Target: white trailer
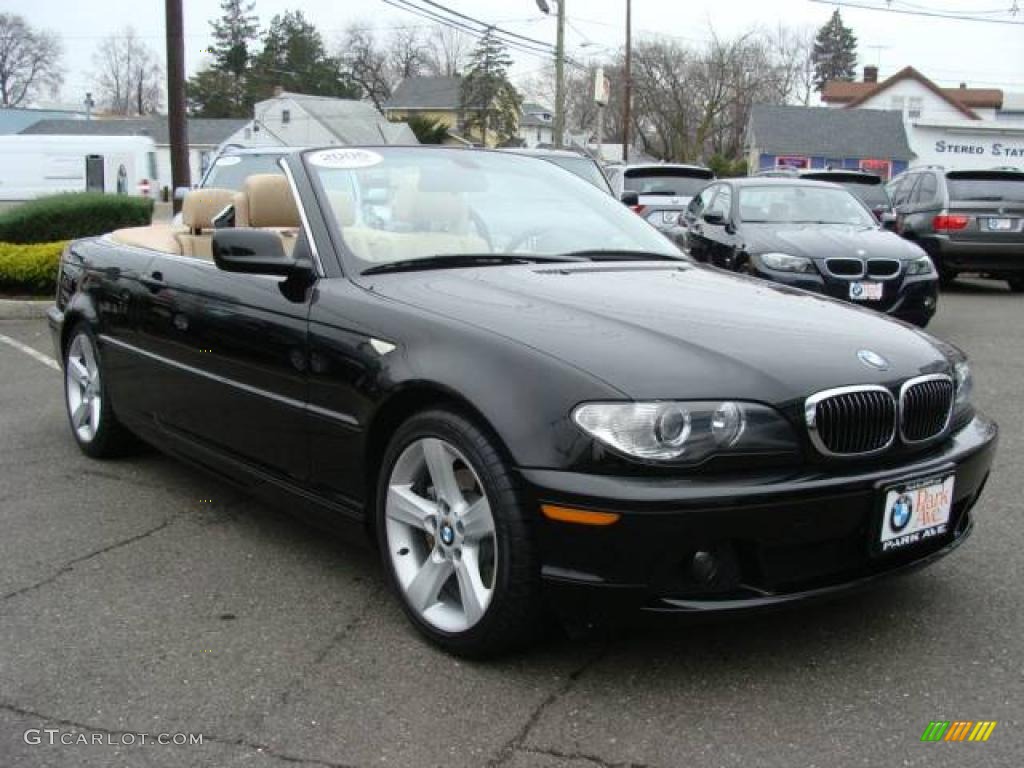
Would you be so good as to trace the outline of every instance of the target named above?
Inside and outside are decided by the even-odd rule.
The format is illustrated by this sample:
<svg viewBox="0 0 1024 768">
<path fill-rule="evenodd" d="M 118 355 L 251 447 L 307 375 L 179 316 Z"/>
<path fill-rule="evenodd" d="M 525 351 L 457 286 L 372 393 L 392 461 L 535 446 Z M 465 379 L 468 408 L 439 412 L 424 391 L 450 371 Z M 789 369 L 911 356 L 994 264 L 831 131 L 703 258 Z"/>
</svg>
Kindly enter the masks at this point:
<svg viewBox="0 0 1024 768">
<path fill-rule="evenodd" d="M 94 191 L 112 194 L 154 196 L 160 188 L 155 144 L 151 138 L 143 136 L 14 135 L 0 136 L 0 201 L 24 201 L 47 195 L 68 192 Z"/>
</svg>

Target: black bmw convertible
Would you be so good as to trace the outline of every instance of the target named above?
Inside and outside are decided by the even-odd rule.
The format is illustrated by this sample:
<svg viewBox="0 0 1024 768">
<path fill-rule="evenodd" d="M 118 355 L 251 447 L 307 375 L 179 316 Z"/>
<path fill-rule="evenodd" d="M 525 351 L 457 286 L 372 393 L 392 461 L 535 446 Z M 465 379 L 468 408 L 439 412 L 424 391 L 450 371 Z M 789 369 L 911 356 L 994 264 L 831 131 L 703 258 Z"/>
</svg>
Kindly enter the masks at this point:
<svg viewBox="0 0 1024 768">
<path fill-rule="evenodd" d="M 140 439 L 221 475 L 318 524 L 368 539 L 380 552 L 385 572 L 411 622 L 430 640 L 455 653 L 486 656 L 521 644 L 535 635 L 550 610 L 568 618 L 629 610 L 687 613 L 745 610 L 831 596 L 934 561 L 965 541 L 994 457 L 998 428 L 971 405 L 971 371 L 961 351 L 906 326 L 819 295 L 697 265 L 631 211 L 594 186 L 543 160 L 499 152 L 423 147 L 333 147 L 284 156 L 281 174 L 250 176 L 241 191 L 201 189 L 184 199 L 182 225 L 127 229 L 72 243 L 63 255 L 50 326 L 63 369 L 70 430 L 84 453 L 101 459 L 134 450 Z"/>
</svg>

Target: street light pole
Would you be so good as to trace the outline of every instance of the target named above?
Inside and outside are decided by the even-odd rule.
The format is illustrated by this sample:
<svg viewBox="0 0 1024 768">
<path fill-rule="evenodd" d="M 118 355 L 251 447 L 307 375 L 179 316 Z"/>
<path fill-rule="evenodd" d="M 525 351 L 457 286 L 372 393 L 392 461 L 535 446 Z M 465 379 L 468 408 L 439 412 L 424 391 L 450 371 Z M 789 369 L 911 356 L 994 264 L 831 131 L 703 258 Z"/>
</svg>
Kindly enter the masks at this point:
<svg viewBox="0 0 1024 768">
<path fill-rule="evenodd" d="M 622 162 L 628 162 L 628 151 L 630 139 L 631 104 L 632 91 L 631 72 L 631 0 L 626 0 L 626 37 L 624 79 L 624 109 Z"/>
<path fill-rule="evenodd" d="M 168 123 L 171 154 L 173 211 L 177 213 L 181 207 L 181 202 L 173 192 L 180 188 L 190 187 L 190 177 L 186 115 L 186 108 L 183 23 L 182 0 L 165 0 L 166 28 L 166 51 L 168 78 Z"/>
</svg>

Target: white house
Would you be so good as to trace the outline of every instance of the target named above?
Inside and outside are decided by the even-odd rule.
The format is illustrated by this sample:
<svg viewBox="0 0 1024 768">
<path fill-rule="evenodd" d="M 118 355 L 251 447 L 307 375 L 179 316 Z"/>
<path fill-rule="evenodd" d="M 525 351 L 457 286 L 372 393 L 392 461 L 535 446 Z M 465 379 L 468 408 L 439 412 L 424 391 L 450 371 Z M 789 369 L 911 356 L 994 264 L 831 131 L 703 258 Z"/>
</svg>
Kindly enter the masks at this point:
<svg viewBox="0 0 1024 768">
<path fill-rule="evenodd" d="M 963 82 L 959 88 L 942 88 L 910 66 L 879 82 L 878 68 L 865 66 L 863 82 L 829 81 L 823 91 L 822 100 L 829 108 L 891 110 L 902 114 L 911 148 L 917 156 L 912 165 L 941 165 L 948 168 L 984 168 L 1002 166 L 1024 169 L 1024 94 L 1006 94 L 1000 89 L 970 88 Z"/>
<path fill-rule="evenodd" d="M 542 145 L 554 145 L 554 116 L 552 110 L 539 104 L 527 102 L 522 105 L 517 137 L 522 140 L 525 146 L 532 148 Z"/>
<path fill-rule="evenodd" d="M 390 122 L 370 104 L 359 101 L 294 93 L 276 89 L 274 97 L 255 103 L 253 118 L 232 135 L 225 143 L 240 146 L 309 146 L 367 144 L 419 144 L 414 133 L 406 124 Z"/>
</svg>

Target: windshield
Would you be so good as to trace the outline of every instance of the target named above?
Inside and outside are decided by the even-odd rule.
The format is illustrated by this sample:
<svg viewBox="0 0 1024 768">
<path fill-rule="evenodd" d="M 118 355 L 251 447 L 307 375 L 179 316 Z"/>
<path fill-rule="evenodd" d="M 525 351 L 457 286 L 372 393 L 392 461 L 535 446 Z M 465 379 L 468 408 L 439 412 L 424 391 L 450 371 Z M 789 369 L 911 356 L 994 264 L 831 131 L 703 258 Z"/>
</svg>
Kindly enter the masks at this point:
<svg viewBox="0 0 1024 768">
<path fill-rule="evenodd" d="M 949 196 L 951 200 L 960 201 L 982 200 L 1024 202 L 1024 172 L 1015 176 L 1008 176 L 988 178 L 969 178 L 949 176 L 948 181 Z"/>
<path fill-rule="evenodd" d="M 223 156 L 217 159 L 203 182 L 203 186 L 224 189 L 241 190 L 245 180 L 248 176 L 256 174 L 283 173 L 278 163 L 283 155 L 278 153 L 272 154 L 252 154 Z"/>
<path fill-rule="evenodd" d="M 659 195 L 693 197 L 705 187 L 713 175 L 709 172 L 704 173 L 697 171 L 690 173 L 674 168 L 627 169 L 624 180 L 624 190 L 636 192 L 640 195 Z"/>
<path fill-rule="evenodd" d="M 358 258 L 360 271 L 384 264 L 455 255 L 502 254 L 529 256 L 554 256 L 589 251 L 608 253 L 641 251 L 680 259 L 685 258 L 671 242 L 607 193 L 544 160 L 497 152 L 393 147 L 373 149 L 343 148 L 313 151 L 304 156 L 349 250 Z"/>
<path fill-rule="evenodd" d="M 788 185 L 754 186 L 739 189 L 739 213 L 741 220 L 756 223 L 817 223 L 874 226 L 878 224 L 866 208 L 845 189 L 796 183 Z"/>
<path fill-rule="evenodd" d="M 890 202 L 882 184 L 869 184 L 858 182 L 840 182 L 842 186 L 850 191 L 871 208 L 890 207 Z"/>
<path fill-rule="evenodd" d="M 606 179 L 594 161 L 585 157 L 577 157 L 552 155 L 541 157 L 545 160 L 561 167 L 573 173 L 577 176 L 589 182 L 606 193 L 610 193 L 610 188 Z"/>
</svg>

